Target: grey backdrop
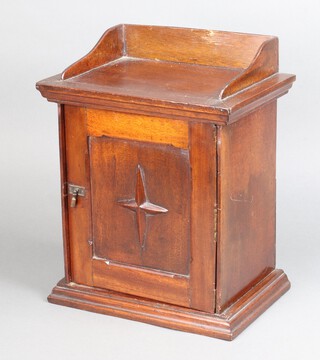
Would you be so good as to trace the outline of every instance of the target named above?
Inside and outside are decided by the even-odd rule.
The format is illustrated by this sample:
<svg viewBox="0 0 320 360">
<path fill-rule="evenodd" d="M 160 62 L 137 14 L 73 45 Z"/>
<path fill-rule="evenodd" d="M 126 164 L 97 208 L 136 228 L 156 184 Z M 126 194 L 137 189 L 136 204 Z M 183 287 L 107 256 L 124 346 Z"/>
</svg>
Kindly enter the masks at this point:
<svg viewBox="0 0 320 360">
<path fill-rule="evenodd" d="M 292 1 L 269 0 L 262 1 L 164 0 L 155 2 L 139 0 L 95 1 L 36 1 L 1 1 L 0 16 L 0 119 L 1 123 L 0 134 L 0 243 L 0 359 L 22 359 L 175 359 L 319 359 L 319 258 L 319 129 L 319 70 L 320 56 L 319 33 L 319 0 Z M 154 24 L 226 30 L 277 35 L 280 39 L 280 71 L 297 74 L 297 81 L 289 94 L 279 100 L 278 117 L 277 192 L 277 265 L 286 271 L 292 283 L 292 289 L 232 343 L 170 330 L 121 319 L 50 305 L 45 300 L 52 287 L 63 275 L 59 181 L 57 118 L 56 104 L 47 103 L 34 88 L 35 81 L 57 73 L 89 51 L 106 29 L 119 23 Z"/>
</svg>

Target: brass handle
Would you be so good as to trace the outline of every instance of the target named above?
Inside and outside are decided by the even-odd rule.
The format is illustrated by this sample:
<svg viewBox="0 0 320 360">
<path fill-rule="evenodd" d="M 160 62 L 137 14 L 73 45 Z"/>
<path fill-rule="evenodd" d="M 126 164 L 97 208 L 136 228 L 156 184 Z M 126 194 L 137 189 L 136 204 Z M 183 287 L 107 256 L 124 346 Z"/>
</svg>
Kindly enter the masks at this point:
<svg viewBox="0 0 320 360">
<path fill-rule="evenodd" d="M 68 185 L 68 194 L 71 195 L 72 195 L 70 206 L 72 208 L 76 207 L 77 203 L 78 196 L 80 196 L 84 197 L 85 195 L 85 188 L 77 185 L 69 184 Z"/>
<path fill-rule="evenodd" d="M 76 189 L 73 193 L 72 195 L 71 202 L 70 206 L 73 208 L 76 206 L 78 194 L 79 192 L 80 191 Z"/>
</svg>

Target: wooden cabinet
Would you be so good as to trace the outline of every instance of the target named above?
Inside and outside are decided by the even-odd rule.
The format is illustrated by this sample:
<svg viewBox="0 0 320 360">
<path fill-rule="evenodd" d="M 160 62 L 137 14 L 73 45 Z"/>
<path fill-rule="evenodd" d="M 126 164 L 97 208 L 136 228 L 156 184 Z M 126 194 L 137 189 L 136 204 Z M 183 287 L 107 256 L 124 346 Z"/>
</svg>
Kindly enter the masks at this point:
<svg viewBox="0 0 320 360">
<path fill-rule="evenodd" d="M 62 197 L 65 261 L 65 277 L 53 290 L 47 299 L 51 302 L 230 340 L 238 334 L 289 288 L 289 282 L 282 270 L 275 269 L 275 170 L 276 102 L 278 97 L 286 93 L 296 78 L 292 75 L 278 73 L 278 46 L 276 37 L 214 31 L 145 26 L 119 25 L 107 31 L 89 54 L 65 70 L 62 74 L 39 82 L 36 86 L 46 98 L 59 104 Z"/>
</svg>

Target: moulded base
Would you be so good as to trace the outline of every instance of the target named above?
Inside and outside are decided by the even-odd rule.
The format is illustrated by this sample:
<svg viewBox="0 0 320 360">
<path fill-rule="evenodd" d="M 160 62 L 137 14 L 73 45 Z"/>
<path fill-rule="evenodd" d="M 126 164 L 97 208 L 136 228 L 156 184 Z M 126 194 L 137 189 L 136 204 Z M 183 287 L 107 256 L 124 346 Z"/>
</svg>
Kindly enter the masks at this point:
<svg viewBox="0 0 320 360">
<path fill-rule="evenodd" d="M 162 303 L 147 299 L 123 294 L 116 292 L 70 283 L 66 283 L 64 279 L 59 282 L 53 289 L 51 294 L 48 297 L 48 301 L 52 303 L 129 319 L 143 322 L 178 330 L 195 333 L 227 340 L 232 340 L 290 288 L 290 283 L 285 273 L 281 270 L 276 269 L 269 274 L 252 288 L 243 296 L 221 314 L 210 314 L 187 308 Z"/>
</svg>

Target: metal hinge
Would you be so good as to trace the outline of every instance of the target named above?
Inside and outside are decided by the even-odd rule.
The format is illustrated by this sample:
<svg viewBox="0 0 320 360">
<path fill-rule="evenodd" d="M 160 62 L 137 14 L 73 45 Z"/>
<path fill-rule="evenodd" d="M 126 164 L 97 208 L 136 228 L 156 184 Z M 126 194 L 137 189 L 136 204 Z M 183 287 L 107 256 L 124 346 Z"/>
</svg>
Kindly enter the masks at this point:
<svg viewBox="0 0 320 360">
<path fill-rule="evenodd" d="M 71 207 L 75 207 L 77 203 L 77 199 L 79 195 L 80 196 L 84 197 L 85 195 L 85 188 L 77 185 L 69 184 L 68 185 L 68 194 L 72 195 L 70 206 Z"/>
</svg>

